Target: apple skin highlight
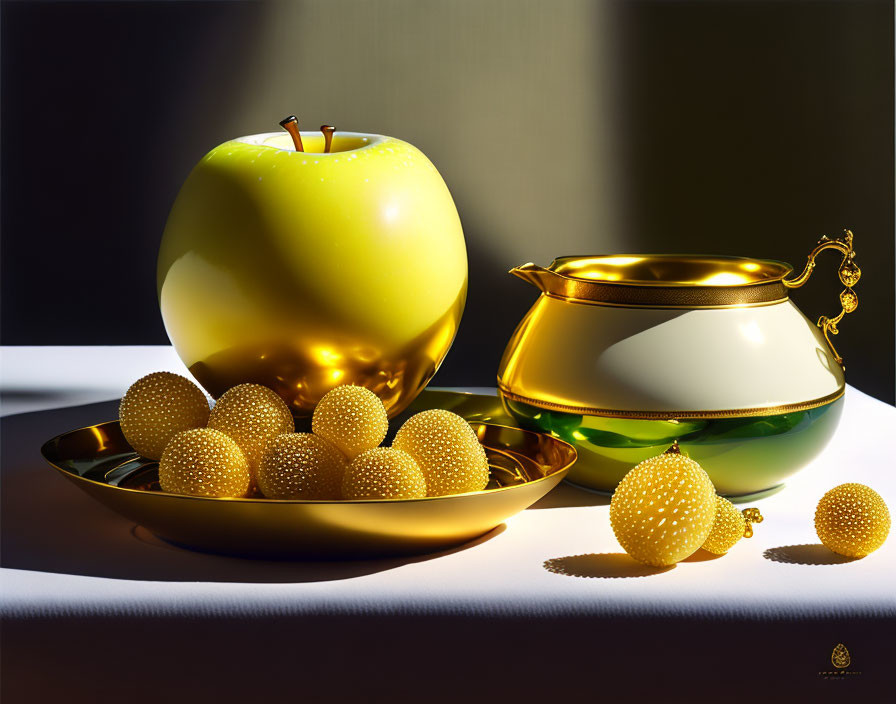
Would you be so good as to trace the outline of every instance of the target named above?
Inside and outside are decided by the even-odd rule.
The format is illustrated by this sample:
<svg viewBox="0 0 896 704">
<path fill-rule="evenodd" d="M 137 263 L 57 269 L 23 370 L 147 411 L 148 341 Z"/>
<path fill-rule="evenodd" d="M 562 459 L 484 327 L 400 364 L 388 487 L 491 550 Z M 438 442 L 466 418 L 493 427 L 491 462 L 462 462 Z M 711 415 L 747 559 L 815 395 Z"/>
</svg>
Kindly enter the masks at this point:
<svg viewBox="0 0 896 704">
<path fill-rule="evenodd" d="M 452 342 L 464 308 L 467 285 L 467 258 L 461 223 L 447 186 L 428 158 L 411 144 L 381 135 L 335 132 L 330 153 L 323 153 L 325 137 L 321 132 L 301 132 L 304 153 L 296 151 L 289 134 L 278 132 L 243 137 L 223 143 L 206 154 L 189 175 L 172 207 L 162 240 L 158 264 L 158 294 L 165 327 L 181 359 L 213 398 L 238 383 L 255 382 L 276 389 L 296 416 L 309 416 L 315 404 L 330 389 L 343 384 L 359 384 L 379 395 L 391 417 L 408 405 L 434 374 Z"/>
</svg>

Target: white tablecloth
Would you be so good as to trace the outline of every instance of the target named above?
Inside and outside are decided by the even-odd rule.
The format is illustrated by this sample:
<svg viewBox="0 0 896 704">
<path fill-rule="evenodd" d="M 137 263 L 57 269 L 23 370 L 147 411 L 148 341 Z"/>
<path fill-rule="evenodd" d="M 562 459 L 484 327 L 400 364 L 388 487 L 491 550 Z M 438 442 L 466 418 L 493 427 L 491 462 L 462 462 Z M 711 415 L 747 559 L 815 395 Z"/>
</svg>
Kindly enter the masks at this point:
<svg viewBox="0 0 896 704">
<path fill-rule="evenodd" d="M 212 556 L 171 547 L 95 502 L 44 464 L 38 451 L 43 441 L 66 430 L 117 417 L 117 399 L 138 376 L 160 369 L 186 372 L 169 347 L 21 348 L 2 348 L 2 652 L 4 701 L 156 701 L 189 696 L 204 701 L 239 701 L 261 697 L 312 701 L 597 700 L 608 693 L 699 700 L 721 686 L 732 701 L 775 701 L 789 697 L 841 701 L 845 695 L 893 701 L 896 611 L 896 536 L 865 560 L 842 560 L 819 545 L 813 526 L 814 505 L 827 489 L 847 481 L 867 483 L 896 510 L 895 409 L 849 387 L 840 428 L 826 451 L 777 494 L 755 503 L 766 517 L 754 535 L 717 560 L 704 554 L 664 571 L 643 567 L 622 554 L 609 525 L 607 499 L 565 485 L 474 544 L 423 557 L 353 562 L 267 562 Z M 852 665 L 832 676 L 831 651 L 840 642 L 850 650 Z"/>
</svg>

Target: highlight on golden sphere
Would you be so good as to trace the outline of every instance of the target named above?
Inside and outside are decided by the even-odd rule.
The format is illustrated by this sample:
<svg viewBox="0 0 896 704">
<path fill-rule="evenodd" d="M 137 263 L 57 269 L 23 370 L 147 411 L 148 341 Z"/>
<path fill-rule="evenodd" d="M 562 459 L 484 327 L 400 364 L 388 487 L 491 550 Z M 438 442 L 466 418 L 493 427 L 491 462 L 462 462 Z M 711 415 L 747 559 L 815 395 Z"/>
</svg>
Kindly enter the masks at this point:
<svg viewBox="0 0 896 704">
<path fill-rule="evenodd" d="M 879 494 L 868 486 L 856 483 L 846 483 L 829 490 L 819 501 L 815 515 L 815 526 L 817 534 L 822 543 L 835 553 L 850 557 L 863 557 L 877 550 L 886 540 L 891 524 L 891 519 L 887 505 Z"/>
<path fill-rule="evenodd" d="M 131 385 L 121 400 L 119 410 L 120 425 L 126 440 L 137 453 L 146 458 L 158 460 L 169 442 L 178 432 L 205 426 L 209 418 L 209 404 L 204 392 L 195 384 L 185 377 L 169 372 L 155 372 L 141 378 Z"/>
<path fill-rule="evenodd" d="M 250 485 L 250 474 L 247 460 L 237 444 L 224 433 L 208 428 L 198 428 L 181 432 L 174 437 L 166 448 L 159 462 L 159 484 L 164 491 L 171 493 L 213 497 L 243 497 L 248 493 Z"/>
<path fill-rule="evenodd" d="M 294 420 L 286 404 L 278 394 L 269 388 L 258 384 L 246 383 L 231 388 L 219 398 L 211 412 L 208 427 L 221 431 L 233 439 L 244 453 L 249 464 L 250 470 L 254 475 L 264 449 L 268 441 L 281 434 L 295 432 Z"/>
<path fill-rule="evenodd" d="M 280 435 L 269 442 L 264 450 L 256 473 L 258 486 L 264 496 L 273 499 L 331 500 L 341 499 L 342 494 L 342 482 L 348 463 L 340 451 L 328 441 L 311 433 L 290 433 Z"/>
<path fill-rule="evenodd" d="M 727 553 L 739 540 L 745 536 L 746 528 L 746 520 L 743 514 L 727 499 L 716 496 L 716 510 L 714 522 L 710 532 L 702 546 L 704 550 L 720 555 Z"/>
<path fill-rule="evenodd" d="M 345 499 L 405 499 L 424 498 L 427 494 L 426 482 L 422 471 L 410 455 L 393 447 L 378 447 L 363 452 L 354 459 L 345 474 L 341 490 Z"/>
<path fill-rule="evenodd" d="M 333 443 L 350 461 L 362 452 L 377 447 L 385 438 L 388 428 L 387 412 L 382 402 L 378 396 L 364 387 L 349 385 L 344 385 L 335 388 L 326 393 L 316 406 L 312 418 L 312 431 L 317 435 Z"/>
<path fill-rule="evenodd" d="M 668 566 L 687 558 L 703 545 L 712 530 L 717 508 L 716 495 L 711 479 L 698 463 L 679 453 L 676 444 L 665 453 L 641 462 L 625 475 L 615 490 L 610 505 L 610 519 L 615 536 L 624 550 L 635 559 L 653 566 Z"/>
<path fill-rule="evenodd" d="M 483 490 L 488 483 L 490 473 L 486 454 L 475 433 L 468 422 L 456 414 L 443 409 L 431 409 L 416 414 L 407 420 L 398 431 L 392 446 L 407 453 L 417 462 L 425 477 L 429 496 L 438 496 Z"/>
</svg>

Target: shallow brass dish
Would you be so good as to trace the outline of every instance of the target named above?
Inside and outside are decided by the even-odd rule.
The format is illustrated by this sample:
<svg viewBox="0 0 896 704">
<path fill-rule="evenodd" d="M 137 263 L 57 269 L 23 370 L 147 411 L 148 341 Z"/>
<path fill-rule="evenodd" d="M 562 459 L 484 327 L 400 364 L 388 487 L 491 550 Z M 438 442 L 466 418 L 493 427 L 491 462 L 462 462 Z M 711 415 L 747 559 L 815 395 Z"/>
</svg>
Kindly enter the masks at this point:
<svg viewBox="0 0 896 704">
<path fill-rule="evenodd" d="M 459 495 L 411 500 L 325 501 L 288 501 L 261 499 L 219 499 L 162 493 L 157 482 L 157 463 L 136 456 L 126 442 L 116 420 L 65 433 L 43 444 L 42 455 L 53 467 L 96 500 L 163 539 L 182 546 L 205 551 L 253 557 L 355 558 L 437 551 L 476 538 L 537 501 L 561 481 L 577 457 L 572 445 L 547 435 L 473 420 L 487 418 L 500 402 L 494 397 L 443 391 L 425 392 L 406 413 L 429 407 L 446 407 L 469 418 L 490 459 L 491 479 L 486 490 Z"/>
</svg>

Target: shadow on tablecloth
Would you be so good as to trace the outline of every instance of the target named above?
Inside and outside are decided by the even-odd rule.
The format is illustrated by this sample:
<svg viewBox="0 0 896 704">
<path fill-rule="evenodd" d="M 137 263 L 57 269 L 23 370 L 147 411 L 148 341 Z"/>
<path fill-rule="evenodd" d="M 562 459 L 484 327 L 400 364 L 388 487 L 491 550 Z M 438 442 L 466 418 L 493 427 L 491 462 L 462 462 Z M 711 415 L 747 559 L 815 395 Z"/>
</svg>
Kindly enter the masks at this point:
<svg viewBox="0 0 896 704">
<path fill-rule="evenodd" d="M 663 573 L 675 569 L 675 565 L 660 567 L 650 566 L 639 562 L 625 553 L 597 553 L 553 558 L 545 561 L 542 566 L 548 571 L 559 575 L 583 578 L 600 578 L 605 579 L 645 577 Z M 681 562 L 703 562 L 717 559 L 723 557 L 701 549 Z"/>
<path fill-rule="evenodd" d="M 663 567 L 654 567 L 641 563 L 624 553 L 601 553 L 599 554 L 585 554 L 555 558 L 545 561 L 543 565 L 547 571 L 560 575 L 584 578 L 622 578 L 645 577 L 666 572 L 676 567 L 674 565 Z"/>
<path fill-rule="evenodd" d="M 478 545 L 504 532 L 503 524 L 480 538 L 451 549 L 424 555 L 353 561 L 286 561 L 243 559 L 195 552 L 169 545 L 89 497 L 48 467 L 38 450 L 47 439 L 72 429 L 117 417 L 118 401 L 3 417 L 0 424 L 3 440 L 0 457 L 0 566 L 7 568 L 117 579 L 156 581 L 269 583 L 290 583 L 341 580 L 384 571 L 407 564 L 429 560 Z"/>
<path fill-rule="evenodd" d="M 781 546 L 764 550 L 763 557 L 768 560 L 780 563 L 806 565 L 832 565 L 848 563 L 860 559 L 840 555 L 821 544 L 805 544 Z"/>
</svg>

